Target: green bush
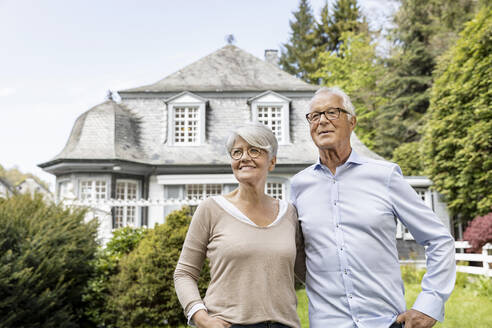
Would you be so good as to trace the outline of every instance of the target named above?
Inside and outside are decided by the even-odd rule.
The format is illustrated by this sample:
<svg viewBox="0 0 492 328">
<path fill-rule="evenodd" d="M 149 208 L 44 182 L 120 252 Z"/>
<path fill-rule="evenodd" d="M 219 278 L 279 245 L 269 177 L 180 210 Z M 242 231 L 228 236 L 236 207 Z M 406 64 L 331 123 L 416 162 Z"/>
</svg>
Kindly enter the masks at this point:
<svg viewBox="0 0 492 328">
<path fill-rule="evenodd" d="M 97 223 L 95 220 L 84 224 L 85 211 L 78 209 L 68 210 L 58 205 L 45 203 L 39 195 L 32 199 L 29 195 L 15 195 L 0 203 L 0 327 L 77 327 L 81 324 L 82 293 L 88 279 L 92 275 L 93 269 L 90 263 L 94 258 L 97 248 Z"/>
<path fill-rule="evenodd" d="M 92 262 L 95 272 L 94 276 L 90 279 L 84 292 L 83 298 L 84 304 L 84 312 L 88 321 L 99 327 L 111 327 L 115 326 L 117 319 L 116 314 L 109 308 L 107 303 L 110 293 L 110 279 L 119 272 L 118 265 L 121 258 L 132 251 L 138 244 L 145 235 L 148 229 L 126 227 L 114 231 L 113 236 L 104 249 L 99 249 L 96 259 Z"/>
<path fill-rule="evenodd" d="M 121 259 L 120 266 L 120 271 L 111 281 L 112 293 L 109 300 L 110 306 L 117 315 L 118 320 L 116 326 L 120 328 L 131 327 L 174 327 L 187 322 L 174 289 L 173 275 L 191 219 L 188 207 L 173 212 L 167 217 L 165 223 L 150 230 L 133 252 Z M 209 268 L 205 265 L 198 283 L 201 294 L 203 295 L 208 285 L 209 279 Z"/>
</svg>

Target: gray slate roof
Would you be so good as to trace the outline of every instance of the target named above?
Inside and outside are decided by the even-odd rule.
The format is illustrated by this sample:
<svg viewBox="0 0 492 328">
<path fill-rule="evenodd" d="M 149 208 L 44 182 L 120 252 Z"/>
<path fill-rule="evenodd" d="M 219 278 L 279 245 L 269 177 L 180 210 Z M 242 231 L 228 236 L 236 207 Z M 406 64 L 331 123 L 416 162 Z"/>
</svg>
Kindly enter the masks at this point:
<svg viewBox="0 0 492 328">
<path fill-rule="evenodd" d="M 275 66 L 259 59 L 234 46 L 228 45 L 154 84 L 149 86 L 129 90 L 125 92 L 153 92 L 214 91 L 213 94 L 220 95 L 223 91 L 236 90 L 226 97 L 215 98 L 211 96 L 206 120 L 207 141 L 199 146 L 173 146 L 166 142 L 167 120 L 166 99 L 157 94 L 143 99 L 124 100 L 120 103 L 107 101 L 94 107 L 83 114 L 76 121 L 68 141 L 62 152 L 50 161 L 39 165 L 44 168 L 57 160 L 122 160 L 153 165 L 228 165 L 230 160 L 225 150 L 224 144 L 229 131 L 242 122 L 250 121 L 250 108 L 247 101 L 250 96 L 241 95 L 253 91 L 260 95 L 267 91 L 304 91 L 302 97 L 291 101 L 291 132 L 292 144 L 280 145 L 277 158 L 279 164 L 311 164 L 317 160 L 318 152 L 310 137 L 306 126 L 303 112 L 317 87 L 308 84 L 282 71 Z M 355 134 L 351 134 L 352 147 L 363 156 L 378 159 L 383 159 L 363 145 Z"/>
<path fill-rule="evenodd" d="M 145 160 L 145 156 L 140 147 L 140 133 L 139 122 L 129 110 L 113 101 L 107 101 L 92 108 L 80 116 L 75 123 L 68 141 L 64 149 L 52 160 L 59 159 L 118 159 L 136 161 L 140 161 Z"/>
<path fill-rule="evenodd" d="M 278 67 L 254 56 L 233 45 L 227 45 L 220 49 L 153 84 L 136 88 L 119 91 L 120 93 L 135 92 L 180 92 L 185 90 L 193 92 L 203 92 L 210 91 L 214 92 L 227 91 L 262 91 L 266 90 L 281 91 L 316 91 L 318 87 L 307 83 L 283 71 Z"/>
</svg>

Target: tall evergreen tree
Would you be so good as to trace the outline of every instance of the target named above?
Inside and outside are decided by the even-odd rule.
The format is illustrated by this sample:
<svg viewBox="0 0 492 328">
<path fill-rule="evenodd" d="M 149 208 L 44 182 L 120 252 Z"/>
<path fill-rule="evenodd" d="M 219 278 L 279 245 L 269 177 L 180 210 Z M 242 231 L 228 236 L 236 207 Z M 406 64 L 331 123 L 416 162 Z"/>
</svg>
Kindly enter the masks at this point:
<svg viewBox="0 0 492 328">
<path fill-rule="evenodd" d="M 383 96 L 389 99 L 387 105 L 380 108 L 377 117 L 379 125 L 376 134 L 373 149 L 386 158 L 391 158 L 393 151 L 403 143 L 419 141 L 421 133 L 421 127 L 425 122 L 424 116 L 429 105 L 429 91 L 433 81 L 432 74 L 436 64 L 436 58 L 446 50 L 455 40 L 465 21 L 471 18 L 474 11 L 475 0 L 460 0 L 456 1 L 440 0 L 401 0 L 401 6 L 395 17 L 396 28 L 392 31 L 392 38 L 396 48 L 393 55 L 387 62 L 391 74 L 382 85 L 380 91 Z"/>
<path fill-rule="evenodd" d="M 290 21 L 291 33 L 289 41 L 283 45 L 281 52 L 279 63 L 283 70 L 298 77 L 308 82 L 312 82 L 310 76 L 316 70 L 315 21 L 311 7 L 308 0 L 301 0 L 298 9 L 294 14 L 294 20 Z"/>
<path fill-rule="evenodd" d="M 322 10 L 322 17 L 321 22 L 324 26 L 318 26 L 318 29 L 322 29 L 326 33 L 325 40 L 325 51 L 338 52 L 343 41 L 341 36 L 345 32 L 352 32 L 356 34 L 363 32 L 368 33 L 368 25 L 365 17 L 361 11 L 357 0 L 336 0 L 333 6 L 333 11 L 325 24 L 323 17 L 327 11 L 327 2 Z"/>
</svg>

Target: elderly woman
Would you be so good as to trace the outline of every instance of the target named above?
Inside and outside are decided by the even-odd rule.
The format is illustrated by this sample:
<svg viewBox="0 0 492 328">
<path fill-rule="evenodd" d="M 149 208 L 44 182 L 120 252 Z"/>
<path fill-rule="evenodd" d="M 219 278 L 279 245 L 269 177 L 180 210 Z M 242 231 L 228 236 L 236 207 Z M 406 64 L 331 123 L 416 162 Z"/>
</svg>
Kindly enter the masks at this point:
<svg viewBox="0 0 492 328">
<path fill-rule="evenodd" d="M 264 193 L 268 172 L 273 170 L 276 162 L 277 140 L 270 129 L 259 123 L 252 123 L 240 128 L 229 137 L 226 146 L 231 158 L 232 170 L 240 186 L 230 193 L 223 196 L 217 196 L 204 200 L 197 209 L 192 219 L 174 275 L 175 287 L 179 299 L 189 320 L 200 328 L 225 327 L 301 327 L 296 311 L 296 296 L 294 286 L 294 268 L 296 261 L 296 237 L 299 242 L 300 236 L 295 208 L 283 200 L 277 200 Z M 205 257 L 210 261 L 211 280 L 203 301 L 198 293 L 197 282 Z M 303 258 L 298 255 L 297 260 L 300 274 L 302 274 Z"/>
</svg>

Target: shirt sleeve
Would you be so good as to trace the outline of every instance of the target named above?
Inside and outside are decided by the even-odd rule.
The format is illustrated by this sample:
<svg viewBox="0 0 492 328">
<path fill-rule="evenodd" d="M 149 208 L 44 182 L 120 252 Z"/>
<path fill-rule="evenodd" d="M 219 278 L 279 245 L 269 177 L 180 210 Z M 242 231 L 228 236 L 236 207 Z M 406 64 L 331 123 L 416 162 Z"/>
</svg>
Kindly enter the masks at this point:
<svg viewBox="0 0 492 328">
<path fill-rule="evenodd" d="M 399 167 L 395 164 L 388 182 L 389 197 L 393 207 L 394 213 L 407 228 L 418 243 L 425 246 L 426 262 L 427 271 L 423 277 L 421 285 L 422 289 L 412 308 L 434 318 L 439 321 L 444 321 L 444 304 L 449 297 L 454 287 L 456 274 L 455 251 L 454 240 L 444 225 L 431 209 L 425 205 L 412 187 L 405 181 Z"/>
<path fill-rule="evenodd" d="M 198 303 L 191 307 L 191 308 L 187 314 L 188 324 L 190 326 L 194 327 L 196 326 L 192 318 L 195 313 L 202 309 L 208 312 L 206 307 L 205 307 L 203 303 Z"/>
<path fill-rule="evenodd" d="M 183 246 L 174 274 L 174 283 L 177 296 L 187 316 L 195 305 L 200 304 L 205 308 L 199 292 L 197 283 L 205 259 L 209 236 L 209 230 L 204 226 L 209 220 L 208 210 L 203 206 L 205 202 L 203 202 L 198 207 L 193 216 Z"/>
</svg>

